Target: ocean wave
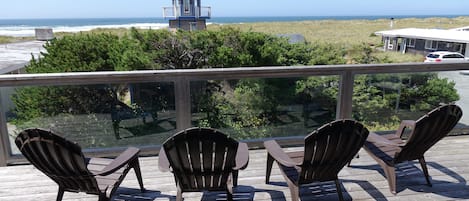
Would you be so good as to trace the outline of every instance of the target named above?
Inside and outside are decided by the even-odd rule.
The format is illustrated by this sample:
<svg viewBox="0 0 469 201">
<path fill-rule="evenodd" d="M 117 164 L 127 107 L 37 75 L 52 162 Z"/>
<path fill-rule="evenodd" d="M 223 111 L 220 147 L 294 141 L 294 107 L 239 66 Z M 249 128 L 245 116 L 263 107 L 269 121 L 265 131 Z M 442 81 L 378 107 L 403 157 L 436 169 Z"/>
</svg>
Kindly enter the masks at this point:
<svg viewBox="0 0 469 201">
<path fill-rule="evenodd" d="M 74 26 L 60 26 L 48 27 L 40 26 L 36 27 L 30 26 L 3 26 L 5 27 L 0 26 L 0 36 L 26 37 L 31 36 L 35 36 L 35 28 L 52 28 L 54 32 L 60 32 L 75 33 L 84 31 L 88 31 L 96 29 L 118 29 L 122 28 L 125 29 L 129 29 L 133 27 L 140 29 L 158 29 L 167 28 L 169 24 L 165 23 L 133 23 L 131 24 L 109 25 L 96 25 Z"/>
</svg>

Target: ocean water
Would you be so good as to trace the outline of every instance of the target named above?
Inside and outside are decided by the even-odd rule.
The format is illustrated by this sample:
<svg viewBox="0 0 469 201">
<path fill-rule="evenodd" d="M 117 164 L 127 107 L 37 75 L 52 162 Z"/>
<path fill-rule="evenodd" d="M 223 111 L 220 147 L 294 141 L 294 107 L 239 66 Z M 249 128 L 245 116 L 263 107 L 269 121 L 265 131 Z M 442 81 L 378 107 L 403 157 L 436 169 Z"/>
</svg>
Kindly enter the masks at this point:
<svg viewBox="0 0 469 201">
<path fill-rule="evenodd" d="M 98 28 L 129 28 L 134 27 L 144 29 L 158 29 L 168 27 L 167 21 L 161 18 L 98 18 L 94 19 L 0 19 L 0 35 L 7 36 L 14 36 L 18 37 L 23 36 L 34 36 L 34 30 L 37 28 L 52 28 L 54 32 L 72 32 L 89 31 Z"/>
<path fill-rule="evenodd" d="M 161 18 L 85 18 L 81 19 L 0 19 L 0 35 L 7 36 L 34 36 L 34 28 L 52 28 L 56 32 L 74 32 L 87 31 L 98 28 L 129 28 L 134 27 L 142 29 L 159 29 L 168 27 L 168 20 Z M 323 20 L 327 19 L 340 20 L 344 20 L 363 19 L 367 20 L 388 19 L 392 17 L 396 19 L 403 18 L 417 18 L 440 17 L 452 18 L 460 16 L 298 16 L 294 17 L 212 17 L 207 23 L 219 24 L 240 23 L 287 21 Z"/>
</svg>

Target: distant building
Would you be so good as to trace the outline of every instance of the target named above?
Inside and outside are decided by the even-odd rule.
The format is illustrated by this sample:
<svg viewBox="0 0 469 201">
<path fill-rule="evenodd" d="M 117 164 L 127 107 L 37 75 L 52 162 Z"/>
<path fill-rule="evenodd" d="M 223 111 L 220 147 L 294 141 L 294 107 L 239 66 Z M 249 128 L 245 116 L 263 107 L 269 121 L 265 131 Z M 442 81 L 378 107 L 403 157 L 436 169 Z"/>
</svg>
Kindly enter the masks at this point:
<svg viewBox="0 0 469 201">
<path fill-rule="evenodd" d="M 49 41 L 53 39 L 54 39 L 54 35 L 53 30 L 52 28 L 36 28 L 35 31 L 35 36 L 36 40 L 43 41 Z"/>
<path fill-rule="evenodd" d="M 211 7 L 201 7 L 201 0 L 172 0 L 172 7 L 163 7 L 163 16 L 165 19 L 169 19 L 169 27 L 171 28 L 187 30 L 201 30 L 206 29 L 206 20 L 211 18 Z"/>
<path fill-rule="evenodd" d="M 287 38 L 289 43 L 292 44 L 305 43 L 306 41 L 305 37 L 303 35 L 299 34 L 279 34 L 277 35 L 278 37 Z"/>
<path fill-rule="evenodd" d="M 463 28 L 449 29 L 451 30 L 433 29 L 409 28 L 375 32 L 376 35 L 381 35 L 384 43 L 384 51 L 399 51 L 403 53 L 411 52 L 410 53 L 426 54 L 435 51 L 448 51 L 459 52 L 469 58 L 469 27 L 461 27 Z"/>
</svg>

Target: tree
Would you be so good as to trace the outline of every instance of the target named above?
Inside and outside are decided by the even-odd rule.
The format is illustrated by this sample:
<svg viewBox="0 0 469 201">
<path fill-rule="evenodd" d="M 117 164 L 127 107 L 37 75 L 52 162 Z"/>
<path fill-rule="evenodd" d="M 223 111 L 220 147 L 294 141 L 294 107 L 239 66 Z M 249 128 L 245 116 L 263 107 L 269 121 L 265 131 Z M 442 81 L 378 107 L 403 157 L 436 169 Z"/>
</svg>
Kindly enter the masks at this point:
<svg viewBox="0 0 469 201">
<path fill-rule="evenodd" d="M 60 39 L 53 40 L 45 45 L 46 53 L 42 53 L 42 57 L 38 59 L 34 58 L 26 68 L 27 73 L 83 72 L 98 71 L 130 70 L 143 68 L 140 66 L 150 66 L 149 61 L 144 54 L 139 54 L 142 50 L 134 41 L 126 37 L 122 38 L 109 34 L 79 34 L 71 36 L 66 36 Z M 16 94 L 12 98 L 16 105 L 16 117 L 18 121 L 25 121 L 39 117 L 56 115 L 61 113 L 84 114 L 110 112 L 113 106 L 118 99 L 117 94 L 125 92 L 127 88 L 117 85 L 96 85 L 92 86 L 71 86 L 49 87 L 30 87 L 18 89 Z"/>
</svg>

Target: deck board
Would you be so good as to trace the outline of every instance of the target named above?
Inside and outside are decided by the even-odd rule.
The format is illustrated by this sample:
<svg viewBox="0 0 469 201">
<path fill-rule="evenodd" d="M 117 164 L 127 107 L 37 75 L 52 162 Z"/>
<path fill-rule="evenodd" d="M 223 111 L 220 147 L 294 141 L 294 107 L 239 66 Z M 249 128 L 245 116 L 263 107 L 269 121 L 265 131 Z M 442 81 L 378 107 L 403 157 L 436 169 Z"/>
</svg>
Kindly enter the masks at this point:
<svg viewBox="0 0 469 201">
<path fill-rule="evenodd" d="M 352 161 L 352 167 L 346 167 L 338 174 L 341 180 L 344 195 L 347 200 L 443 200 L 469 200 L 469 186 L 467 182 L 469 178 L 469 136 L 446 137 L 426 153 L 426 158 L 432 178 L 433 187 L 428 187 L 418 162 L 411 162 L 400 165 L 397 171 L 397 186 L 398 194 L 394 196 L 390 192 L 383 173 L 380 168 L 364 151 L 360 151 L 360 157 Z M 57 185 L 40 172 L 30 165 L 0 167 L 0 200 L 5 201 L 55 200 L 57 192 Z M 239 172 L 239 185 L 235 190 L 235 200 L 254 200 L 258 201 L 271 200 L 290 200 L 290 193 L 276 165 L 274 166 L 271 178 L 271 184 L 264 184 L 265 174 L 266 154 L 265 150 L 251 150 L 249 166 L 246 170 Z M 152 200 L 175 200 L 176 190 L 173 177 L 169 172 L 160 172 L 157 165 L 158 157 L 141 157 L 140 160 L 146 193 L 140 193 L 137 180 L 133 171 L 128 174 L 118 191 L 118 195 L 113 200 L 143 201 Z M 330 183 L 324 183 L 301 187 L 301 194 L 302 200 L 338 200 L 334 185 Z M 225 200 L 224 193 L 184 193 L 183 195 L 186 201 L 199 200 Z M 97 200 L 97 196 L 80 193 L 72 193 L 66 192 L 63 201 L 79 201 Z M 288 148 L 293 150 L 298 148 Z"/>
</svg>

